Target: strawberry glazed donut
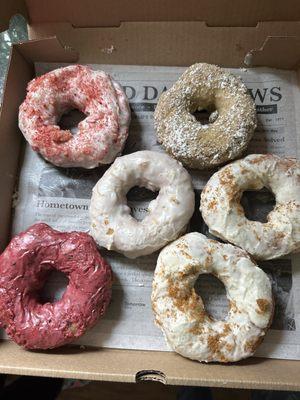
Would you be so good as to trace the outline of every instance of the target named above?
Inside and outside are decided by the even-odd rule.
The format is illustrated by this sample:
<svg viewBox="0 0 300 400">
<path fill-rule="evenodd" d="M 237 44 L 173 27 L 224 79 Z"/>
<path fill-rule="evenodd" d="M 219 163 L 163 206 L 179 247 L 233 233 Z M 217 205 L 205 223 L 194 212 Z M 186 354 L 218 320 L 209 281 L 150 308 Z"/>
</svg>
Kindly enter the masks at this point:
<svg viewBox="0 0 300 400">
<path fill-rule="evenodd" d="M 274 305 L 270 280 L 264 272 L 252 262 L 248 254 L 244 251 L 234 246 L 207 239 L 204 235 L 195 232 L 187 234 L 164 248 L 159 255 L 154 275 L 152 295 L 152 306 L 157 324 L 161 328 L 170 347 L 183 356 L 201 362 L 220 362 L 224 363 L 237 361 L 252 356 L 262 340 L 272 320 Z M 215 320 L 205 310 L 201 297 L 195 293 L 194 286 L 200 274 L 212 274 L 222 281 L 225 287 L 230 306 L 228 314 L 225 320 Z"/>
<path fill-rule="evenodd" d="M 139 151 L 116 159 L 116 160 L 94 187 L 90 207 L 90 231 L 98 245 L 110 250 L 114 250 L 130 258 L 151 254 L 179 236 L 185 230 L 194 210 L 194 193 L 190 176 L 180 163 L 165 154 L 151 151 Z M 131 211 L 127 203 L 126 194 L 134 186 L 144 187 L 153 191 L 159 190 L 158 197 L 150 202 L 148 208 L 148 213 L 142 221 L 138 221 L 131 215 Z"/>
<path fill-rule="evenodd" d="M 71 342 L 83 335 L 88 328 L 92 327 L 105 312 L 111 297 L 112 273 L 110 267 L 100 255 L 94 241 L 88 234 L 81 232 L 74 232 L 64 233 L 54 230 L 44 223 L 38 223 L 13 238 L 10 243 L 0 257 L 0 321 L 7 334 L 18 344 L 27 349 L 46 349 L 55 348 Z M 45 283 L 49 272 L 54 269 L 63 272 L 69 278 L 69 283 L 61 299 L 52 303 L 48 302 L 43 304 L 40 300 L 39 294 Z"/>
<path fill-rule="evenodd" d="M 210 179 L 202 192 L 200 209 L 204 220 L 212 234 L 224 240 L 232 243 L 244 249 L 256 259 L 265 260 L 277 258 L 290 253 L 300 251 L 300 163 L 294 159 L 283 158 L 273 155 L 254 154 L 227 165 L 214 174 Z M 247 219 L 240 203 L 241 196 L 245 190 L 259 190 L 264 187 L 268 189 L 275 195 L 276 204 L 273 210 L 268 214 L 266 223 Z"/>
<path fill-rule="evenodd" d="M 246 87 L 240 78 L 215 65 L 200 63 L 189 67 L 172 87 L 160 96 L 154 115 L 157 138 L 167 152 L 188 167 L 198 169 L 212 168 L 238 157 L 246 148 L 254 132 L 256 125 L 256 114 L 255 105 Z M 215 110 L 210 116 L 210 123 L 202 124 L 194 117 L 193 113 L 204 109 Z"/>
<path fill-rule="evenodd" d="M 130 111 L 127 98 L 121 86 L 103 71 L 94 71 L 87 66 L 74 65 L 57 69 L 33 80 L 28 84 L 26 100 L 21 104 L 19 111 L 19 126 L 29 144 L 47 160 L 56 166 L 92 168 L 96 167 L 100 164 L 108 164 L 113 162 L 115 158 L 122 150 L 128 135 L 128 129 L 130 121 Z M 86 114 L 86 118 L 78 124 L 78 132 L 73 135 L 70 130 L 63 130 L 57 125 L 62 115 L 73 109 L 77 109 Z"/>
</svg>

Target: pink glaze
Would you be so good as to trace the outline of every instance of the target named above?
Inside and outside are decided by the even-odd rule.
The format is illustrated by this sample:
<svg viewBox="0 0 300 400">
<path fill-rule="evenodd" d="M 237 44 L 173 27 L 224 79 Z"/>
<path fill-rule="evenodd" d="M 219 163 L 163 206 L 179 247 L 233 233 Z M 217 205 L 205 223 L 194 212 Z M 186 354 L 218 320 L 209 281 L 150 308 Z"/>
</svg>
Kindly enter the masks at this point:
<svg viewBox="0 0 300 400">
<path fill-rule="evenodd" d="M 45 159 L 58 166 L 67 167 L 76 167 L 93 168 L 101 164 L 110 164 L 122 150 L 128 135 L 128 128 L 130 121 L 130 111 L 127 98 L 121 86 L 103 71 L 95 71 L 88 67 L 79 65 L 74 65 L 57 69 L 33 80 L 28 84 L 26 100 L 21 104 L 19 111 L 19 126 L 25 137 L 35 151 L 39 152 Z M 78 124 L 78 132 L 74 135 L 68 130 L 62 130 L 57 124 L 63 114 L 74 108 L 79 110 L 88 116 Z"/>
<path fill-rule="evenodd" d="M 43 223 L 38 223 L 13 238 L 10 243 L 0 257 L 0 320 L 8 335 L 18 344 L 28 349 L 46 349 L 58 347 L 71 342 L 84 334 L 87 329 L 93 326 L 96 322 L 105 312 L 111 297 L 112 273 L 110 267 L 98 252 L 95 242 L 88 234 L 81 232 L 75 232 L 63 233 L 55 230 Z M 42 304 L 39 301 L 39 292 L 43 287 L 49 273 L 53 268 L 66 274 L 69 279 L 69 283 L 61 299 L 55 302 Z"/>
</svg>

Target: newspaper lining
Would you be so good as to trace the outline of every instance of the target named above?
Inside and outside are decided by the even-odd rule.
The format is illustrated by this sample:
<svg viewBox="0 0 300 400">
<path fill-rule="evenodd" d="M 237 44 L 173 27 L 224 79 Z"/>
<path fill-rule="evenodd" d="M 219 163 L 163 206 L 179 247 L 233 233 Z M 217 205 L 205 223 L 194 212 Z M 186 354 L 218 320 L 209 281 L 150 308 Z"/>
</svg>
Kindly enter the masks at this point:
<svg viewBox="0 0 300 400">
<path fill-rule="evenodd" d="M 27 146 L 20 176 L 17 201 L 15 207 L 13 227 L 13 234 L 18 233 L 37 221 L 43 221 L 55 228 L 65 231 L 72 230 L 88 231 L 89 225 L 88 210 L 92 188 L 107 168 L 101 167 L 91 170 L 57 168 L 46 162 Z M 156 263 L 157 253 L 152 255 L 131 260 L 114 252 L 102 251 L 112 266 L 115 278 L 113 288 L 112 302 L 106 315 L 98 324 L 78 341 L 80 344 L 129 349 L 160 350 L 165 351 L 170 350 L 159 328 L 154 325 L 150 301 L 152 278 Z M 248 69 L 230 69 L 230 71 L 242 77 L 255 101 L 258 115 L 258 127 L 248 149 L 248 153 L 273 153 L 283 156 L 298 157 L 298 149 L 296 125 L 297 114 L 295 110 L 299 103 L 295 72 L 274 70 L 266 68 Z M 153 124 L 153 112 L 160 94 L 172 85 L 185 69 L 180 67 L 164 67 L 92 65 L 93 69 L 104 69 L 122 84 L 130 101 L 132 112 L 132 120 L 129 136 L 123 154 L 145 149 L 163 151 L 161 147 L 156 141 Z M 300 255 L 277 260 L 258 263 L 271 278 L 276 304 L 274 321 L 256 355 L 273 358 L 300 359 Z M 227 302 L 224 289 L 219 281 L 208 275 L 203 275 L 197 280 L 196 289 L 203 297 L 207 310 L 216 318 L 224 318 L 227 310 Z M 247 215 L 251 218 L 262 220 L 272 208 L 275 198 L 268 192 L 245 192 L 242 202 Z M 196 193 L 196 210 L 190 224 L 189 230 L 209 234 L 198 210 L 200 192 L 213 171 L 195 171 L 190 171 Z M 156 195 L 146 190 L 133 188 L 128 194 L 128 202 L 136 219 L 142 219 L 147 212 L 147 205 Z M 61 274 L 53 273 L 46 295 L 50 301 L 59 298 L 66 284 Z M 37 76 L 63 65 L 37 63 L 36 68 Z M 72 127 L 77 116 L 71 113 L 63 120 L 67 127 Z"/>
</svg>

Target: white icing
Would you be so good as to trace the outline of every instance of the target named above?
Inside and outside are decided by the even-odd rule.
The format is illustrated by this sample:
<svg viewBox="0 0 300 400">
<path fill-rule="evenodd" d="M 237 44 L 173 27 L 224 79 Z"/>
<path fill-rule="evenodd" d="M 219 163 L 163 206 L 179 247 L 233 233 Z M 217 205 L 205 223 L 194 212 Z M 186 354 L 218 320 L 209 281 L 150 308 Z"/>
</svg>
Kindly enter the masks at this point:
<svg viewBox="0 0 300 400">
<path fill-rule="evenodd" d="M 273 303 L 271 285 L 270 281 L 266 274 L 252 262 L 246 252 L 229 244 L 222 244 L 213 240 L 209 240 L 203 235 L 199 233 L 189 233 L 164 248 L 159 255 L 153 281 L 152 300 L 152 305 L 156 321 L 163 331 L 168 342 L 173 350 L 184 356 L 195 360 L 208 362 L 212 361 L 227 362 L 237 361 L 253 354 L 271 321 L 273 310 Z M 194 285 L 199 275 L 204 273 L 209 273 L 213 274 L 224 283 L 230 304 L 230 309 L 226 319 L 222 321 L 215 320 L 206 314 L 201 298 L 194 292 Z"/>
<path fill-rule="evenodd" d="M 57 69 L 31 81 L 28 85 L 26 98 L 20 107 L 19 114 L 19 126 L 29 144 L 46 159 L 55 165 L 65 167 L 74 167 L 93 168 L 101 164 L 110 164 L 122 150 L 128 135 L 128 128 L 130 121 L 130 112 L 128 100 L 120 85 L 112 79 L 109 75 L 102 71 L 94 71 L 88 67 L 79 65 L 72 65 L 67 67 Z M 61 130 L 57 124 L 62 114 L 73 108 L 77 108 L 88 116 L 78 124 L 78 131 L 74 136 L 67 130 Z"/>
<path fill-rule="evenodd" d="M 90 230 L 91 234 L 99 245 L 111 250 L 115 250 L 130 258 L 134 258 L 151 253 L 161 248 L 171 241 L 177 238 L 185 229 L 194 211 L 194 195 L 191 178 L 181 164 L 167 155 L 161 153 L 149 151 L 140 151 L 116 159 L 112 165 L 94 187 L 90 208 L 90 217 L 91 221 Z M 126 193 L 134 186 L 145 187 L 153 191 L 160 190 L 157 198 L 149 203 L 149 213 L 142 221 L 138 221 L 130 215 L 130 209 L 127 204 Z"/>
<path fill-rule="evenodd" d="M 200 208 L 204 220 L 208 226 L 211 233 L 244 249 L 257 259 L 273 259 L 292 252 L 300 252 L 300 163 L 293 159 L 282 159 L 277 156 L 270 155 L 251 155 L 225 166 L 213 175 L 206 185 L 201 195 L 201 203 Z M 261 190 L 264 186 L 274 193 L 276 200 L 276 204 L 273 210 L 269 213 L 266 223 L 248 220 L 239 202 L 243 191 L 249 189 Z"/>
</svg>

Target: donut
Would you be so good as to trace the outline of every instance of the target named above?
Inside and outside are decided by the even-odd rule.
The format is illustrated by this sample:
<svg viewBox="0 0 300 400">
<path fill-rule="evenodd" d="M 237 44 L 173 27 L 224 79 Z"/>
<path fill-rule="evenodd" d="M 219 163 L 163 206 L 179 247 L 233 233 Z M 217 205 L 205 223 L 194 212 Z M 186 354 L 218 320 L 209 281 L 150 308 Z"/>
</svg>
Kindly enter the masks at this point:
<svg viewBox="0 0 300 400">
<path fill-rule="evenodd" d="M 198 169 L 212 168 L 238 157 L 246 148 L 256 128 L 256 115 L 255 104 L 241 79 L 214 65 L 199 63 L 189 67 L 172 87 L 160 96 L 154 115 L 156 133 L 158 141 L 168 153 L 188 167 Z M 200 124 L 192 113 L 205 109 L 212 110 L 216 109 L 209 124 Z"/>
<path fill-rule="evenodd" d="M 194 194 L 190 176 L 180 163 L 165 154 L 151 151 L 139 151 L 116 159 L 112 165 L 94 187 L 90 207 L 90 232 L 99 246 L 102 246 L 109 250 L 114 250 L 130 258 L 135 258 L 139 256 L 150 254 L 164 246 L 169 242 L 177 238 L 185 230 L 194 210 Z M 126 193 L 134 186 L 144 187 L 153 191 L 160 190 L 157 198 L 151 201 L 148 207 L 149 213 L 142 221 L 138 221 L 130 215 L 131 211 L 127 204 Z"/>
<path fill-rule="evenodd" d="M 212 176 L 202 191 L 200 209 L 204 220 L 213 235 L 232 243 L 244 249 L 256 259 L 263 260 L 268 260 L 280 257 L 287 254 L 300 251 L 300 162 L 294 159 L 282 158 L 275 155 L 253 154 L 225 166 Z M 276 201 L 275 207 L 268 215 L 266 223 L 247 219 L 240 201 L 243 191 L 250 189 L 261 190 L 264 186 L 274 194 Z"/>
<path fill-rule="evenodd" d="M 75 232 L 63 233 L 55 230 L 43 223 L 38 223 L 13 238 L 0 257 L 0 316 L 1 326 L 5 328 L 7 334 L 19 345 L 27 349 L 49 349 L 58 347 L 71 342 L 83 335 L 88 328 L 92 327 L 105 312 L 111 298 L 112 273 L 110 267 L 100 255 L 94 241 L 88 234 L 81 232 Z M 63 272 L 69 279 L 68 285 L 61 299 L 52 303 L 48 302 L 42 304 L 39 294 L 45 283 L 48 275 L 54 269 Z"/>
<path fill-rule="evenodd" d="M 271 322 L 274 309 L 271 285 L 269 278 L 250 258 L 245 251 L 229 244 L 222 244 L 214 240 L 210 240 L 200 233 L 194 232 L 186 235 L 165 247 L 159 254 L 153 280 L 152 293 L 152 306 L 156 322 L 163 332 L 168 343 L 173 350 L 185 357 L 202 362 L 220 362 L 224 363 L 237 361 L 253 355 Z M 200 274 L 212 274 L 224 284 L 229 302 L 229 311 L 225 320 L 216 320 L 206 313 L 201 297 L 194 291 L 194 284 Z"/>
<path fill-rule="evenodd" d="M 26 139 L 34 150 L 38 152 L 47 160 L 56 166 L 67 167 L 74 167 L 93 168 L 99 165 L 112 163 L 115 158 L 122 150 L 128 135 L 128 128 L 130 121 L 130 111 L 127 98 L 121 86 L 103 71 L 93 71 L 90 67 L 79 65 L 73 65 L 62 68 L 56 69 L 33 80 L 28 84 L 26 100 L 21 104 L 19 111 L 19 127 Z M 57 125 L 62 115 L 75 108 L 86 114 L 86 118 L 78 124 L 78 132 L 73 135 L 70 130 L 63 130 Z"/>
</svg>

